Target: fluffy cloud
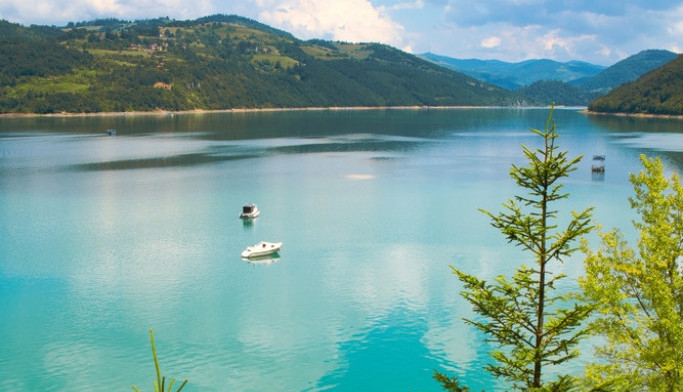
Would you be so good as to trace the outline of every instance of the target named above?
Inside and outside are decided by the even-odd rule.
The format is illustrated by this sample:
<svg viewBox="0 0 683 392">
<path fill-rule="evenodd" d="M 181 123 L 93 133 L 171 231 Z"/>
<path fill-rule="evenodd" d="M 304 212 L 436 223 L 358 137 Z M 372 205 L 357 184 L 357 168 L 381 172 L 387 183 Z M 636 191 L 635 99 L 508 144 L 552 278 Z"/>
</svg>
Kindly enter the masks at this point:
<svg viewBox="0 0 683 392">
<path fill-rule="evenodd" d="M 486 38 L 481 41 L 481 46 L 485 48 L 493 48 L 498 46 L 501 44 L 501 40 L 498 36 L 494 36 L 492 37 Z"/>
<path fill-rule="evenodd" d="M 468 37 L 430 46 L 431 51 L 455 57 L 495 58 L 510 61 L 519 61 L 531 58 L 549 58 L 561 61 L 582 60 L 608 65 L 643 50 L 656 48 L 679 51 L 681 46 L 681 27 L 683 23 L 683 5 L 678 1 L 665 0 L 654 2 L 647 0 L 624 1 L 620 0 L 580 0 L 569 2 L 556 2 L 545 0 L 448 0 L 443 6 L 443 21 L 432 36 Z"/>
<path fill-rule="evenodd" d="M 262 10 L 259 14 L 259 20 L 286 30 L 303 39 L 318 38 L 352 42 L 380 42 L 403 47 L 403 27 L 394 21 L 380 8 L 375 7 L 369 0 L 329 0 L 324 2 L 315 0 L 299 0 L 271 1 L 262 0 L 257 2 Z"/>
<path fill-rule="evenodd" d="M 406 10 L 423 9 L 425 5 L 424 0 L 416 0 L 412 2 L 401 2 L 387 6 L 383 6 L 382 9 L 387 9 L 392 11 L 401 10 Z"/>
</svg>

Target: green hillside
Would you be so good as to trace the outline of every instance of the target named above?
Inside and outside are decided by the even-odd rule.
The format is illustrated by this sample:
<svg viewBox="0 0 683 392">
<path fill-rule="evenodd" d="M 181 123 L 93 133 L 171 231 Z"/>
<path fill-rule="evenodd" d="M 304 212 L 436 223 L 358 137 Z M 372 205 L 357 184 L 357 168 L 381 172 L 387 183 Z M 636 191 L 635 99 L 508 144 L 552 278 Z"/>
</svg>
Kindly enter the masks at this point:
<svg viewBox="0 0 683 392">
<path fill-rule="evenodd" d="M 683 115 L 683 55 L 678 55 L 678 57 L 661 67 L 641 77 L 634 82 L 626 84 L 613 90 L 608 94 L 597 99 L 590 104 L 588 109 L 595 112 L 622 113 L 639 113 L 654 114 Z"/>
<path fill-rule="evenodd" d="M 530 85 L 515 90 L 516 93 L 522 97 L 528 102 L 536 102 L 545 105 L 553 104 L 572 106 L 585 106 L 592 100 L 596 98 L 599 94 L 588 92 L 580 88 L 571 85 L 565 82 L 552 80 L 550 81 L 537 81 Z"/>
<path fill-rule="evenodd" d="M 572 84 L 576 85 L 587 91 L 604 94 L 614 88 L 637 79 L 641 76 L 653 70 L 662 66 L 677 57 L 677 54 L 666 50 L 645 50 L 616 63 L 591 78 L 585 79 Z"/>
<path fill-rule="evenodd" d="M 371 43 L 355 44 L 317 40 L 302 41 L 285 32 L 239 16 L 216 15 L 191 21 L 160 19 L 131 22 L 111 19 L 69 24 L 65 27 L 23 26 L 0 21 L 0 113 L 25 112 L 47 113 L 66 112 L 90 112 L 292 107 L 440 105 L 510 105 L 518 102 L 513 93 L 438 66 L 388 46 Z"/>
</svg>

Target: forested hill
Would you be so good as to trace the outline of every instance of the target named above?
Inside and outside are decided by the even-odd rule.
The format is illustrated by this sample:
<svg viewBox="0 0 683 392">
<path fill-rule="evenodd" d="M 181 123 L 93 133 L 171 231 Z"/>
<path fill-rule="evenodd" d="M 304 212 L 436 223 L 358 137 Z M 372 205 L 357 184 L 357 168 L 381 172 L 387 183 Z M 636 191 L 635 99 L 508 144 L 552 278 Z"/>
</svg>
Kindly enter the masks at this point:
<svg viewBox="0 0 683 392">
<path fill-rule="evenodd" d="M 659 68 L 641 77 L 635 81 L 616 88 L 606 95 L 597 99 L 590 104 L 588 110 L 596 112 L 619 113 L 643 113 L 652 114 L 683 115 L 683 55 L 678 55 L 678 57 Z"/>
<path fill-rule="evenodd" d="M 513 93 L 438 66 L 388 46 L 374 43 L 356 44 L 318 40 L 302 41 L 283 31 L 237 16 L 215 15 L 191 21 L 160 19 L 129 22 L 111 19 L 69 24 L 64 27 L 33 26 L 25 27 L 0 20 L 0 113 L 25 112 L 45 113 L 68 112 L 91 112 L 289 107 L 375 106 L 512 105 L 518 103 Z"/>
<path fill-rule="evenodd" d="M 624 84 L 635 80 L 641 76 L 653 70 L 662 66 L 677 57 L 676 53 L 665 50 L 645 50 L 620 61 L 604 70 L 593 77 L 571 83 L 587 91 L 605 94 L 614 88 Z"/>
</svg>

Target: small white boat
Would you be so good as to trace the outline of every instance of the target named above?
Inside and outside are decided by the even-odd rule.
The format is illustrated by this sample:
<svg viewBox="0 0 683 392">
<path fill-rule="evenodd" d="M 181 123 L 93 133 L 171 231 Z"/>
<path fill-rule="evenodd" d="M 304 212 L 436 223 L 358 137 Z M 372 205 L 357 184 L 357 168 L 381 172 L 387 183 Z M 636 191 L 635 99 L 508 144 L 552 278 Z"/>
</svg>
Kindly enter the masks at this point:
<svg viewBox="0 0 683 392">
<path fill-rule="evenodd" d="M 278 253 L 282 246 L 282 242 L 268 242 L 262 241 L 252 246 L 248 246 L 241 254 L 242 258 L 254 258 L 273 254 Z"/>
<path fill-rule="evenodd" d="M 251 219 L 255 218 L 260 215 L 260 212 L 256 204 L 250 203 L 251 204 L 246 204 L 242 207 L 242 211 L 240 214 L 240 218 L 245 219 Z"/>
</svg>

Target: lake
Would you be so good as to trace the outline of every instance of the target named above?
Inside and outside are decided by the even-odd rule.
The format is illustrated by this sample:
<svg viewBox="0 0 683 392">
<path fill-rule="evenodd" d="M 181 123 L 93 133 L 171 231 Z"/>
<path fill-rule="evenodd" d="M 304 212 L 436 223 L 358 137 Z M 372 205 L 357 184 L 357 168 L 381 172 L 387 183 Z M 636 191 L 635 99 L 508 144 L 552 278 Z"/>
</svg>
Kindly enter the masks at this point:
<svg viewBox="0 0 683 392">
<path fill-rule="evenodd" d="M 450 269 L 451 265 L 485 278 L 509 273 L 531 259 L 506 241 L 477 208 L 500 212 L 502 203 L 520 191 L 509 177 L 510 164 L 525 164 L 520 144 L 536 147 L 541 140 L 528 129 L 544 127 L 549 109 L 338 110 L 212 113 L 136 116 L 0 118 L 0 391 L 131 391 L 131 384 L 150 392 L 155 375 L 148 330 L 153 329 L 163 374 L 190 381 L 183 391 L 441 391 L 431 374 L 435 368 L 461 377 L 474 390 L 500 390 L 504 388 L 482 370 L 492 346 L 476 331 L 461 321 L 474 314 L 459 294 L 461 287 Z M 682 120 L 589 116 L 572 107 L 555 109 L 559 148 L 585 157 L 564 184 L 571 197 L 557 205 L 561 221 L 572 211 L 595 205 L 595 221 L 606 228 L 619 227 L 632 239 L 629 172 L 640 171 L 639 154 L 662 157 L 667 173 L 683 169 L 683 124 Z M 261 240 L 284 242 L 279 256 L 254 263 L 241 260 L 241 250 Z M 579 254 L 551 268 L 569 275 L 560 290 L 573 290 L 583 270 L 583 256 Z M 257 202 L 262 214 L 251 223 L 237 219 L 243 203 Z M 592 155 L 606 155 L 604 175 L 591 174 Z M 570 370 L 579 375 L 583 363 L 576 361 Z M 590 359 L 591 349 L 586 345 L 583 360 Z"/>
</svg>

